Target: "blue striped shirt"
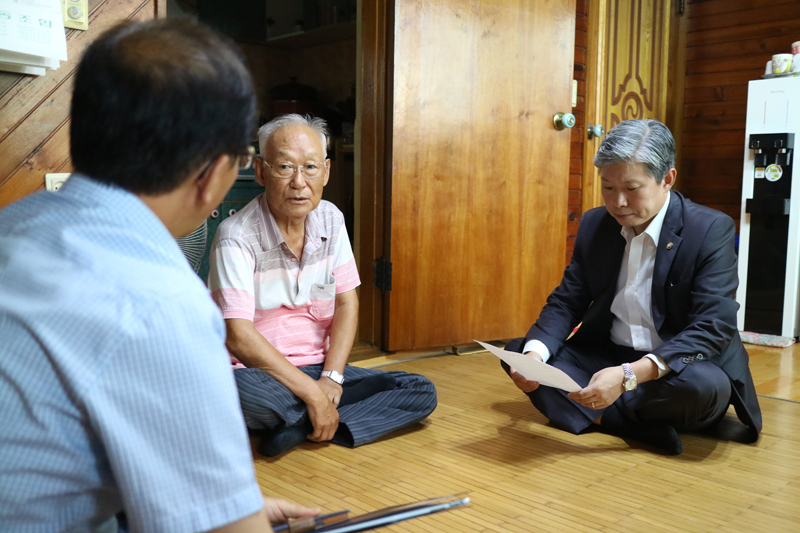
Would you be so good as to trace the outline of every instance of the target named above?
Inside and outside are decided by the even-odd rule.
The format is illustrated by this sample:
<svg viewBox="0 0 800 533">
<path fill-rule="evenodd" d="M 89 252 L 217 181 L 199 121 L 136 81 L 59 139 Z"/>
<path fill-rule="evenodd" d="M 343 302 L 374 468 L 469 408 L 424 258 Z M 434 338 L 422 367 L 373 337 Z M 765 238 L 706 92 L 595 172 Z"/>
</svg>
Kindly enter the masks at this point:
<svg viewBox="0 0 800 533">
<path fill-rule="evenodd" d="M 58 193 L 41 192 L 0 210 L 0 531 L 116 531 L 115 514 L 125 508 L 132 531 L 199 531 L 218 527 L 257 512 L 264 505 L 254 474 L 251 452 L 224 341 L 224 323 L 220 313 L 164 225 L 135 195 L 73 174 Z"/>
</svg>

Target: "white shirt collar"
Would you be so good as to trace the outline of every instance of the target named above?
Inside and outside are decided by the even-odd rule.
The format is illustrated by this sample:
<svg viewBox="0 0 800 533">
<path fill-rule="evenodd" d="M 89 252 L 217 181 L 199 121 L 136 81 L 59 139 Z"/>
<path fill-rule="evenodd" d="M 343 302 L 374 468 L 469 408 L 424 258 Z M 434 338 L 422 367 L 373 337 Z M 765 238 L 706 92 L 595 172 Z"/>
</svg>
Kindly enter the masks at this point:
<svg viewBox="0 0 800 533">
<path fill-rule="evenodd" d="M 671 192 L 669 190 L 663 206 L 647 227 L 643 233 L 650 236 L 655 246 L 657 247 L 664 219 L 670 203 Z M 623 226 L 621 229 L 621 233 L 628 243 L 636 236 L 632 227 Z"/>
</svg>

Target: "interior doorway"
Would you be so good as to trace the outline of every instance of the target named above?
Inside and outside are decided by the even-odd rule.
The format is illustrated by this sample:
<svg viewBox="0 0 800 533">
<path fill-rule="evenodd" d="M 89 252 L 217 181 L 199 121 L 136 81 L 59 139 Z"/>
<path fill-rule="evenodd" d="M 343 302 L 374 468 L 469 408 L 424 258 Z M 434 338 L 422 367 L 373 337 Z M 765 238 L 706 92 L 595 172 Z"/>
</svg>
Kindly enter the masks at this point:
<svg viewBox="0 0 800 533">
<path fill-rule="evenodd" d="M 331 134 L 327 148 L 331 164 L 331 178 L 323 193 L 323 199 L 332 202 L 344 215 L 350 241 L 358 262 L 358 235 L 361 224 L 357 214 L 356 155 L 356 76 L 359 53 L 357 39 L 358 0 L 231 0 L 224 2 L 205 0 L 167 0 L 167 17 L 190 18 L 205 23 L 232 38 L 242 51 L 253 77 L 258 97 L 259 126 L 271 119 L 287 113 L 307 114 L 326 119 Z M 208 221 L 208 247 L 220 223 L 264 190 L 255 183 L 252 171 L 242 171 L 224 202 Z M 207 275 L 207 264 L 200 267 L 201 278 Z"/>
</svg>

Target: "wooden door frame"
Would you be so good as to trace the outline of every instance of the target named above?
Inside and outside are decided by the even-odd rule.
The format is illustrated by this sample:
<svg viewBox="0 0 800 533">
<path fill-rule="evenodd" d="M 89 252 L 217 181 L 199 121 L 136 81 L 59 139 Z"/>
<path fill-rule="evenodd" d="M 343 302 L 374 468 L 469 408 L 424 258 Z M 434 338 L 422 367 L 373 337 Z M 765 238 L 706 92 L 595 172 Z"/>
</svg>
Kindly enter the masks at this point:
<svg viewBox="0 0 800 533">
<path fill-rule="evenodd" d="M 602 204 L 599 176 L 593 163 L 594 156 L 596 151 L 596 143 L 588 141 L 588 124 L 601 123 L 606 129 L 605 118 L 605 84 L 607 51 L 604 36 L 607 23 L 608 0 L 594 0 L 589 3 L 589 11 L 587 17 L 587 54 L 586 77 L 586 101 L 585 118 L 586 130 L 582 133 L 587 136 L 583 140 L 583 155 L 581 207 L 583 213 Z"/>
<path fill-rule="evenodd" d="M 390 0 L 359 0 L 358 7 L 356 104 L 357 112 L 355 131 L 355 218 L 358 222 L 357 227 L 354 252 L 359 262 L 359 273 L 361 277 L 358 340 L 383 347 L 388 317 L 385 309 L 389 298 L 375 285 L 375 263 L 381 257 L 389 258 L 389 220 L 391 196 L 390 177 L 391 160 L 392 54 L 394 1 Z"/>
<path fill-rule="evenodd" d="M 688 22 L 686 1 L 680 0 L 671 0 L 670 5 L 671 11 L 669 33 L 668 73 L 667 77 L 668 87 L 666 104 L 665 123 L 672 133 L 675 140 L 677 152 L 676 160 L 677 178 L 674 187 L 680 191 L 681 179 L 681 165 L 682 141 L 684 125 L 684 113 Z"/>
</svg>

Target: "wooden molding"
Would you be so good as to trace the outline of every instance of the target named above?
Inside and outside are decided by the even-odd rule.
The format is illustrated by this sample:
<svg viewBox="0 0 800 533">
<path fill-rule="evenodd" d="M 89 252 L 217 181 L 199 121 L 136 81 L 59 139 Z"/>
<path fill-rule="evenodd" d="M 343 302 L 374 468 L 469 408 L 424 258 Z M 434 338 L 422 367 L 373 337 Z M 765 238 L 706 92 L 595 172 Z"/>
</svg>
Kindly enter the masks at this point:
<svg viewBox="0 0 800 533">
<path fill-rule="evenodd" d="M 167 0 L 153 0 L 154 6 L 154 18 L 159 19 L 163 18 L 167 18 Z"/>
<path fill-rule="evenodd" d="M 606 93 L 606 60 L 607 52 L 605 39 L 607 20 L 607 0 L 597 0 L 589 3 L 587 48 L 586 87 L 586 103 L 585 120 L 587 129 L 584 134 L 588 131 L 588 124 L 600 124 L 607 129 L 605 103 Z M 602 198 L 600 193 L 599 176 L 593 163 L 593 159 L 599 143 L 598 139 L 594 138 L 590 140 L 584 137 L 583 150 L 582 191 L 582 212 L 602 205 Z"/>
<path fill-rule="evenodd" d="M 387 106 L 389 101 L 389 49 L 391 41 L 388 34 L 393 3 L 380 0 L 363 0 L 359 5 L 357 36 L 357 79 L 356 104 L 358 109 L 355 128 L 355 220 L 359 221 L 356 225 L 355 249 L 361 281 L 359 292 L 360 303 L 358 339 L 373 345 L 382 345 L 383 331 L 383 311 L 385 297 L 374 283 L 374 261 L 384 254 L 386 170 L 387 161 L 392 161 L 387 151 L 391 145 L 386 139 Z"/>
<path fill-rule="evenodd" d="M 669 68 L 667 76 L 667 94 L 665 123 L 672 133 L 676 143 L 677 153 L 676 160 L 677 178 L 675 188 L 680 189 L 682 174 L 682 159 L 683 151 L 682 146 L 684 122 L 684 108 L 686 71 L 688 19 L 687 9 L 682 14 L 677 12 L 677 7 L 681 0 L 672 0 L 670 3 L 671 15 L 669 27 L 670 31 L 668 58 Z"/>
</svg>

